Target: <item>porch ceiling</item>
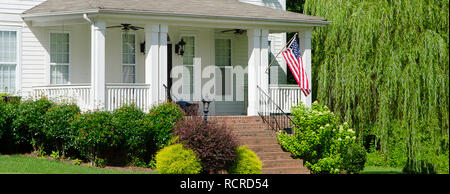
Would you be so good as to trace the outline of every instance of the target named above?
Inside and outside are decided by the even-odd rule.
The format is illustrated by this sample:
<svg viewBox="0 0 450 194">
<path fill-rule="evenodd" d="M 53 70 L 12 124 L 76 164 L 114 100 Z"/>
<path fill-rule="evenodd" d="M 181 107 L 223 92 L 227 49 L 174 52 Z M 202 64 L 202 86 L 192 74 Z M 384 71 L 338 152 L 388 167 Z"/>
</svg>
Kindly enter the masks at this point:
<svg viewBox="0 0 450 194">
<path fill-rule="evenodd" d="M 104 14 L 125 14 L 143 16 L 152 16 L 181 17 L 185 19 L 193 18 L 191 19 L 207 18 L 213 20 L 244 20 L 254 22 L 271 22 L 312 26 L 322 26 L 330 23 L 323 18 L 317 17 L 255 5 L 239 2 L 236 0 L 147 0 L 130 0 L 126 1 L 120 0 L 73 0 L 69 1 L 65 0 L 48 0 L 41 4 L 26 11 L 22 15 L 23 18 L 28 19 L 36 17 L 49 16 L 57 16 L 75 14 L 91 13 Z"/>
</svg>

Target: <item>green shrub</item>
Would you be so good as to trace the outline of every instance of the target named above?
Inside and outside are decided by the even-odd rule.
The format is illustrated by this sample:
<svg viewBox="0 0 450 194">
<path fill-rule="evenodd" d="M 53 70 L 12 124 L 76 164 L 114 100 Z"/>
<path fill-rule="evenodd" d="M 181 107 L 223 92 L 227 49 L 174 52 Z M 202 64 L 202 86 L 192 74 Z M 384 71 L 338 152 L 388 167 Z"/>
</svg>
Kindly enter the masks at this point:
<svg viewBox="0 0 450 194">
<path fill-rule="evenodd" d="M 387 160 L 385 160 L 385 156 L 380 152 L 376 151 L 372 152 L 367 153 L 367 160 L 365 166 L 372 166 L 381 167 L 385 167 L 389 166 L 387 162 Z"/>
<path fill-rule="evenodd" d="M 366 157 L 367 153 L 364 147 L 360 144 L 356 143 L 351 143 L 347 148 L 342 150 L 343 165 L 343 169 L 349 173 L 357 173 L 363 170 L 367 158 Z"/>
<path fill-rule="evenodd" d="M 4 102 L 4 96 L 8 96 L 11 94 L 5 93 L 0 93 L 0 101 L 3 102 Z"/>
<path fill-rule="evenodd" d="M 152 122 L 153 142 L 156 143 L 157 148 L 161 148 L 167 145 L 168 141 L 169 141 L 173 138 L 172 134 L 173 130 L 172 130 L 178 121 L 184 117 L 184 113 L 180 107 L 172 102 L 168 102 L 160 105 L 154 106 L 149 112 L 146 117 Z"/>
<path fill-rule="evenodd" d="M 233 174 L 261 174 L 262 165 L 263 165 L 256 154 L 246 146 L 241 146 L 237 148 L 237 156 L 236 161 L 234 161 L 232 165 L 228 168 L 228 173 Z"/>
<path fill-rule="evenodd" d="M 16 103 L 6 103 L 0 102 L 0 153 L 12 153 L 14 149 L 18 146 L 15 145 L 15 139 L 13 135 L 12 125 L 14 120 L 17 118 L 17 108 L 18 104 Z"/>
<path fill-rule="evenodd" d="M 200 173 L 202 169 L 200 161 L 195 155 L 194 151 L 184 147 L 180 144 L 175 144 L 166 147 L 159 151 L 156 155 L 156 169 L 162 174 L 196 174 Z"/>
<path fill-rule="evenodd" d="M 145 155 L 148 149 L 150 138 L 151 140 L 152 126 L 150 120 L 145 118 L 145 113 L 137 107 L 133 105 L 129 106 L 124 106 L 120 108 L 115 110 L 113 113 L 112 123 L 117 130 L 120 134 L 122 144 L 121 147 L 126 150 L 127 156 L 127 161 L 131 161 L 132 165 L 139 166 L 143 166 L 144 162 Z"/>
<path fill-rule="evenodd" d="M 6 103 L 0 102 L 0 139 L 5 138 L 9 132 L 11 132 L 12 123 L 16 116 L 16 104 L 14 103 Z M 2 135 L 5 134 L 5 136 Z"/>
<path fill-rule="evenodd" d="M 111 112 L 103 111 L 96 111 L 83 114 L 77 115 L 71 123 L 71 128 L 74 134 L 74 140 L 73 144 L 75 148 L 93 164 L 100 157 L 104 157 L 104 154 L 114 150 L 116 148 L 122 143 L 120 134 L 114 127 L 112 123 L 112 118 L 113 116 Z"/>
<path fill-rule="evenodd" d="M 46 137 L 44 131 L 45 115 L 47 111 L 54 105 L 54 103 L 45 98 L 41 98 L 35 101 L 27 100 L 19 104 L 17 108 L 17 118 L 13 122 L 13 134 L 15 138 L 18 143 L 30 143 L 33 145 L 33 149 L 36 150 L 40 146 L 45 145 Z"/>
<path fill-rule="evenodd" d="M 80 110 L 77 105 L 73 104 L 64 104 L 62 105 L 58 105 L 54 106 L 47 111 L 44 118 L 45 121 L 43 130 L 48 140 L 50 145 L 46 146 L 54 146 L 58 152 L 65 156 L 65 154 L 72 141 L 72 136 L 70 128 L 70 123 L 76 116 L 80 114 Z"/>
<path fill-rule="evenodd" d="M 359 149 L 357 145 L 352 144 L 359 144 L 356 140 L 356 135 L 354 130 L 350 128 L 347 123 L 340 125 L 337 117 L 324 106 L 320 105 L 315 101 L 310 109 L 301 104 L 292 108 L 293 121 L 297 124 L 294 128 L 295 135 L 289 135 L 285 133 L 278 133 L 277 137 L 280 144 L 285 150 L 291 152 L 294 157 L 304 159 L 306 168 L 307 166 L 314 173 L 339 173 L 343 170 L 347 170 L 348 173 L 356 173 L 357 169 L 364 165 L 365 160 L 365 149 Z M 344 164 L 343 157 L 351 161 Z M 350 151 L 347 149 L 355 149 Z"/>
</svg>

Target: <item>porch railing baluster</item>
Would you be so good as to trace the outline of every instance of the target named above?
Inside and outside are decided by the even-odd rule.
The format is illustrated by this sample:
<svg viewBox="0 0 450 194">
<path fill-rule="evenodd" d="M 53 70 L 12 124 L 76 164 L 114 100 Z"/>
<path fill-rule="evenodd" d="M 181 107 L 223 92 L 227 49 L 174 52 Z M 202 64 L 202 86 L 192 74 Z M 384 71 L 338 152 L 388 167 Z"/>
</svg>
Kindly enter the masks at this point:
<svg viewBox="0 0 450 194">
<path fill-rule="evenodd" d="M 292 129 L 292 127 L 296 125 L 295 123 L 283 109 L 265 92 L 257 85 L 258 90 L 259 102 L 259 109 L 258 113 L 263 120 L 263 121 L 267 123 L 271 130 L 277 131 L 284 130 L 288 130 Z M 270 91 L 269 90 L 269 94 L 275 95 L 278 100 L 286 100 L 283 95 L 281 96 L 276 94 L 282 93 L 286 92 Z"/>
</svg>

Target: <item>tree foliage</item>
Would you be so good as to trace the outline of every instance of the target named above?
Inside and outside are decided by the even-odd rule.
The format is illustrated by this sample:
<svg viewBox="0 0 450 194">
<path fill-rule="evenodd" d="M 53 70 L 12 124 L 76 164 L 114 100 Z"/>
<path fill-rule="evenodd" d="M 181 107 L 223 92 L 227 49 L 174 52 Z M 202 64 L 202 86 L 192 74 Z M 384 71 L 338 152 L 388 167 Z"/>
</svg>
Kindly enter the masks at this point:
<svg viewBox="0 0 450 194">
<path fill-rule="evenodd" d="M 448 158 L 449 138 L 449 14 L 448 1 L 435 0 L 306 0 L 303 8 L 305 14 L 323 17 L 332 22 L 329 26 L 315 29 L 312 40 L 313 58 L 313 89 L 318 100 L 325 104 L 339 116 L 347 121 L 355 128 L 359 130 L 370 128 L 376 136 L 381 152 L 387 155 L 397 145 L 390 140 L 397 138 L 406 143 L 405 150 L 407 160 L 405 170 L 414 173 L 432 172 L 438 166 L 442 166 L 436 158 Z M 444 171 L 448 172 L 448 160 Z M 395 133 L 400 137 L 393 137 Z"/>
</svg>

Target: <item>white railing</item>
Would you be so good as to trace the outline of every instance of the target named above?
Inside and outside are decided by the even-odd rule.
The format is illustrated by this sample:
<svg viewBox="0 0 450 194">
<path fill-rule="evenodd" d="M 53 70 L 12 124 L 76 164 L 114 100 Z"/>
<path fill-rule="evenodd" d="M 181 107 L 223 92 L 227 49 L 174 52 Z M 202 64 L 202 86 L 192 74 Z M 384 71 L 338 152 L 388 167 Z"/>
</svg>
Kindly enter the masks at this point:
<svg viewBox="0 0 450 194">
<path fill-rule="evenodd" d="M 44 96 L 57 103 L 75 103 L 79 106 L 81 110 L 86 110 L 91 109 L 92 102 L 91 99 L 91 88 L 90 84 L 77 84 L 75 85 L 65 85 L 43 86 L 39 86 L 33 87 L 33 94 L 35 98 L 43 97 Z"/>
<path fill-rule="evenodd" d="M 149 94 L 150 86 L 147 84 L 130 84 L 117 83 L 113 84 L 106 84 L 106 109 L 111 111 L 119 108 L 124 105 L 129 105 L 133 104 L 142 109 L 142 110 L 147 112 L 151 105 L 149 98 L 150 92 Z"/>
<path fill-rule="evenodd" d="M 291 111 L 291 107 L 296 105 L 301 102 L 301 92 L 300 88 L 296 85 L 270 85 L 269 88 L 269 95 L 276 104 L 286 113 L 290 113 Z"/>
</svg>

